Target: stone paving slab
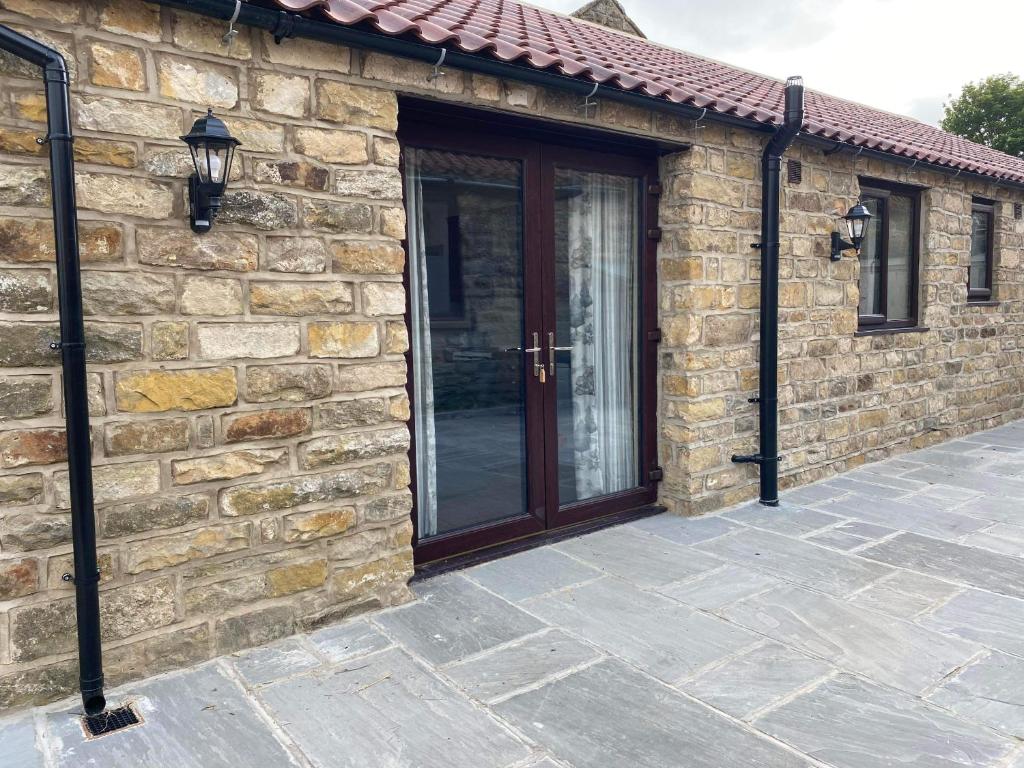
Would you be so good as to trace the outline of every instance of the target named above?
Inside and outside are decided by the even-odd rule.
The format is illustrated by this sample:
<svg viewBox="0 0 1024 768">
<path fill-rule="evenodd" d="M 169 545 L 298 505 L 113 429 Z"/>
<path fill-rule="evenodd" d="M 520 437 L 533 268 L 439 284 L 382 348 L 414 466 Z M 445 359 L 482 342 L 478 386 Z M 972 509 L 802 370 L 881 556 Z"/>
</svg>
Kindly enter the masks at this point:
<svg viewBox="0 0 1024 768">
<path fill-rule="evenodd" d="M 891 569 L 882 565 L 832 551 L 805 541 L 754 529 L 746 529 L 696 546 L 703 551 L 711 553 L 745 566 L 760 570 L 782 579 L 787 580 L 837 596 L 843 596 L 864 587 L 890 573 Z"/>
<path fill-rule="evenodd" d="M 759 729 L 836 768 L 890 768 L 894 766 L 913 766 L 917 768 L 977 768 L 996 765 L 1012 751 L 1014 743 L 987 730 L 974 727 L 911 696 L 847 675 L 841 675 L 794 699 L 754 721 Z"/>
<path fill-rule="evenodd" d="M 416 588 L 418 602 L 378 615 L 374 620 L 384 631 L 431 663 L 441 664 L 457 660 L 538 631 L 544 626 L 541 622 L 458 574 L 449 574 L 419 584 Z"/>
<path fill-rule="evenodd" d="M 364 658 L 361 664 L 324 674 L 296 678 L 261 689 L 259 698 L 292 739 L 302 744 L 302 750 L 317 768 L 367 768 L 375 765 L 390 768 L 503 768 L 528 756 L 530 750 L 489 715 L 471 705 L 458 691 L 446 685 L 400 650 L 392 649 Z"/>
<path fill-rule="evenodd" d="M 846 476 L 785 493 L 783 505 L 773 510 L 752 504 L 693 520 L 661 515 L 414 584 L 415 602 L 108 692 L 111 702 L 136 701 L 146 723 L 86 742 L 73 701 L 0 720 L 0 768 L 193 768 L 247 767 L 358 768 L 837 768 L 1024 768 L 1024 559 L 1021 548 L 1024 512 L 1024 421 L 861 468 Z"/>
<path fill-rule="evenodd" d="M 93 740 L 87 740 L 78 719 L 61 712 L 48 715 L 48 728 L 55 751 L 57 768 L 152 766 L 183 768 L 234 768 L 242 754 L 247 768 L 282 768 L 299 765 L 260 715 L 254 701 L 212 661 L 188 673 L 170 676 L 133 688 L 129 699 L 134 702 L 145 721 L 144 725 L 130 728 Z"/>
<path fill-rule="evenodd" d="M 801 652 L 827 660 L 842 668 L 911 693 L 921 693 L 967 662 L 981 651 L 979 646 L 957 638 L 945 636 L 908 621 L 904 621 L 799 587 L 783 586 L 726 609 L 722 614 L 726 619 L 768 636 Z"/>
<path fill-rule="evenodd" d="M 609 659 L 541 688 L 512 698 L 495 706 L 498 713 L 555 754 L 566 758 L 575 768 L 665 768 L 669 766 L 692 768 L 793 768 L 810 765 L 807 761 L 650 678 L 621 662 Z"/>
<path fill-rule="evenodd" d="M 0 766 L 7 768 L 44 768 L 44 762 L 42 754 L 38 751 L 34 723 L 31 716 L 19 718 L 0 725 Z"/>
</svg>

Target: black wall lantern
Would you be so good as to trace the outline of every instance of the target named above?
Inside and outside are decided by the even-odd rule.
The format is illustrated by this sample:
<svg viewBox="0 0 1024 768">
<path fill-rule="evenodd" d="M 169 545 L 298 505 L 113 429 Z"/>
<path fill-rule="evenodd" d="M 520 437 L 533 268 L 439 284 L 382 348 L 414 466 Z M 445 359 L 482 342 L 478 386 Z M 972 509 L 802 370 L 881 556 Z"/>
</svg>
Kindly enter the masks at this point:
<svg viewBox="0 0 1024 768">
<path fill-rule="evenodd" d="M 843 250 L 854 249 L 859 255 L 872 215 L 863 203 L 857 202 L 842 218 L 846 223 L 850 241 L 843 240 L 838 231 L 833 231 L 831 235 L 831 260 L 836 261 L 840 260 Z"/>
<path fill-rule="evenodd" d="M 221 197 L 227 185 L 235 149 L 241 143 L 230 134 L 224 122 L 213 115 L 211 107 L 206 116 L 196 119 L 189 134 L 179 137 L 188 145 L 196 172 L 189 179 L 190 224 L 193 231 L 201 233 L 209 230 L 221 204 Z"/>
</svg>

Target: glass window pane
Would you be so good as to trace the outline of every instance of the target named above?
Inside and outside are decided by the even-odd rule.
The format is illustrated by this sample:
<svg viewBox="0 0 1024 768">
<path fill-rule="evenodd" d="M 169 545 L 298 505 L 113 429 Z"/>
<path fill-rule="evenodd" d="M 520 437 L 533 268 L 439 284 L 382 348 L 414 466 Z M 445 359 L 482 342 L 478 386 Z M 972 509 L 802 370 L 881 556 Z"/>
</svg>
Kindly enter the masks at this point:
<svg viewBox="0 0 1024 768">
<path fill-rule="evenodd" d="M 523 327 L 523 175 L 520 161 L 411 148 L 406 149 L 406 184 L 410 270 L 418 531 L 421 540 L 526 514 L 526 463 L 524 386 Z"/>
<path fill-rule="evenodd" d="M 638 182 L 636 178 L 558 168 L 555 181 L 555 233 L 556 345 L 566 348 L 555 353 L 554 385 L 557 393 L 559 503 L 564 504 L 630 489 L 639 485 L 637 362 L 638 294 Z"/>
<path fill-rule="evenodd" d="M 887 274 L 887 320 L 905 320 L 911 318 L 913 276 L 914 230 L 913 212 L 914 208 L 913 198 L 902 195 L 892 195 L 888 202 L 889 232 Z"/>
<path fill-rule="evenodd" d="M 860 293 L 859 314 L 864 315 L 877 315 L 882 314 L 881 302 L 882 290 L 881 274 L 884 205 L 884 201 L 878 198 L 863 197 L 862 201 L 873 216 L 867 235 L 862 245 L 860 256 Z"/>
<path fill-rule="evenodd" d="M 977 290 L 989 288 L 988 263 L 988 245 L 990 222 L 990 215 L 987 211 L 975 210 L 972 215 L 971 256 L 969 275 L 969 288 Z"/>
</svg>

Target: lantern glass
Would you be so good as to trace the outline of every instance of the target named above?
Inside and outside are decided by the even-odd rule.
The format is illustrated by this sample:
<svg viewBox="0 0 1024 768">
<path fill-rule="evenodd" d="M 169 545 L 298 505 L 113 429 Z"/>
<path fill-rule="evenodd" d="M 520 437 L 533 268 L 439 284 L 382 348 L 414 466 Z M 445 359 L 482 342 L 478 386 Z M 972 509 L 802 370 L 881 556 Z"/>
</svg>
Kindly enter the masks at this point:
<svg viewBox="0 0 1024 768">
<path fill-rule="evenodd" d="M 201 182 L 208 183 L 222 184 L 227 180 L 233 155 L 234 145 L 217 142 L 207 141 L 190 145 L 190 150 L 195 168 Z"/>
<path fill-rule="evenodd" d="M 868 225 L 872 215 L 864 204 L 859 202 L 850 209 L 844 218 L 846 222 L 849 235 L 852 242 L 857 248 L 862 243 L 866 235 Z"/>
</svg>

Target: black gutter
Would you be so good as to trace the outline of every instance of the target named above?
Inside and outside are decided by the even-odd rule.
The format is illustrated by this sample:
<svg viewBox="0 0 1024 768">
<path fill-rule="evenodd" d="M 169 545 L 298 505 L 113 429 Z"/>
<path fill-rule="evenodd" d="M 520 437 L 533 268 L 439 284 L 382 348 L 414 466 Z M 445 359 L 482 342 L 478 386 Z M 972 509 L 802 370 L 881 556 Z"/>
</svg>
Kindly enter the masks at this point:
<svg viewBox="0 0 1024 768">
<path fill-rule="evenodd" d="M 55 240 L 61 341 L 50 346 L 61 351 L 70 490 L 81 694 L 86 714 L 100 714 L 105 708 L 101 647 L 98 586 L 99 570 L 97 562 L 86 373 L 85 347 L 74 180 L 74 163 L 69 108 L 69 83 L 66 64 L 60 53 L 0 24 L 0 48 L 41 67 L 46 100 L 52 200 Z"/>
<path fill-rule="evenodd" d="M 782 156 L 795 140 L 803 124 L 804 112 L 804 91 L 802 78 L 790 77 L 786 83 L 784 122 L 771 137 L 762 155 L 762 215 L 761 242 L 755 246 L 761 250 L 759 397 L 759 453 L 754 455 L 733 455 L 732 461 L 738 463 L 757 463 L 760 471 L 760 503 L 769 506 L 778 506 L 778 384 L 777 380 L 778 356 L 779 232 Z"/>
</svg>

